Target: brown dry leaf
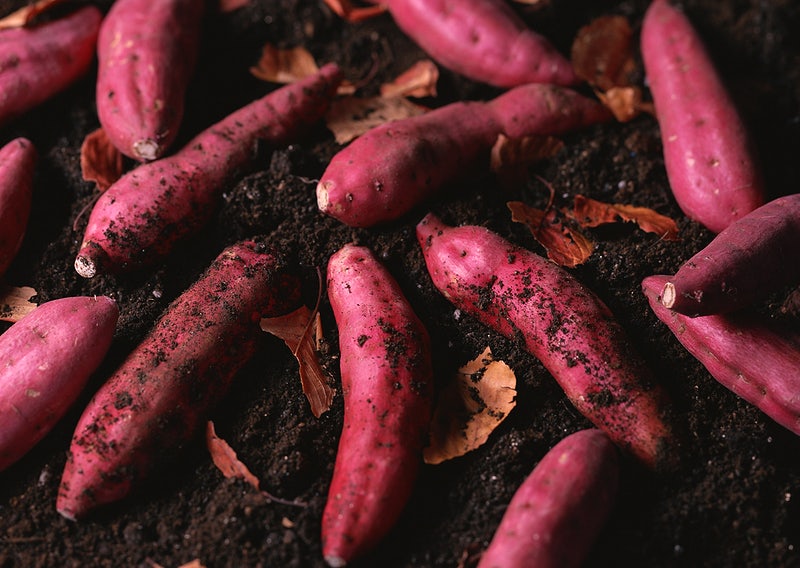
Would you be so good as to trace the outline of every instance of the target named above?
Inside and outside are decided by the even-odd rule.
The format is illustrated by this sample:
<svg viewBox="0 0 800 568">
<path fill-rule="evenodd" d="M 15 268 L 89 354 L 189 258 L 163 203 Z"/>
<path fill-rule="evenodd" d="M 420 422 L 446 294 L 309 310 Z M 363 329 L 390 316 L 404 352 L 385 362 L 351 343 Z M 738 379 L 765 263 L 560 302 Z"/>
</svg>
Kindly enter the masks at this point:
<svg viewBox="0 0 800 568">
<path fill-rule="evenodd" d="M 675 221 L 648 208 L 622 204 L 610 204 L 602 202 L 580 195 L 575 195 L 573 215 L 576 221 L 583 227 L 595 227 L 600 225 L 622 221 L 637 223 L 642 230 L 657 234 L 665 240 L 678 240 L 678 228 Z"/>
<path fill-rule="evenodd" d="M 580 29 L 572 45 L 571 60 L 576 74 L 601 91 L 606 91 L 613 87 L 630 85 L 629 74 L 635 66 L 632 47 L 632 30 L 625 16 L 602 16 Z"/>
<path fill-rule="evenodd" d="M 7 15 L 0 20 L 0 29 L 6 29 L 23 27 L 28 25 L 38 16 L 49 9 L 57 5 L 65 2 L 67 0 L 40 0 L 29 4 Z"/>
<path fill-rule="evenodd" d="M 436 405 L 431 425 L 430 445 L 424 449 L 424 462 L 435 464 L 466 454 L 484 444 L 493 430 L 502 422 L 516 404 L 516 379 L 513 371 L 503 361 L 495 361 L 488 346 L 482 354 L 459 370 L 456 377 L 442 391 Z"/>
<path fill-rule="evenodd" d="M 83 180 L 95 182 L 98 189 L 102 192 L 119 179 L 123 172 L 124 166 L 123 156 L 111 142 L 101 127 L 86 136 L 81 147 L 80 162 Z"/>
<path fill-rule="evenodd" d="M 563 141 L 557 138 L 548 136 L 531 136 L 512 139 L 500 134 L 491 151 L 490 158 L 490 168 L 502 181 L 504 185 L 508 187 L 519 183 L 527 177 L 527 171 L 529 166 L 541 160 L 549 158 L 557 154 L 564 146 Z"/>
<path fill-rule="evenodd" d="M 180 565 L 179 568 L 205 568 L 205 565 L 202 564 L 199 559 L 195 559 L 187 563 Z"/>
<path fill-rule="evenodd" d="M 431 97 L 435 97 L 437 93 L 436 87 L 439 76 L 439 69 L 432 61 L 426 59 L 417 62 L 390 82 L 380 86 L 380 96 L 388 98 L 405 96 L 418 98 Z"/>
<path fill-rule="evenodd" d="M 387 10 L 386 6 L 380 5 L 357 7 L 349 0 L 324 0 L 324 3 L 336 14 L 343 19 L 353 23 L 363 21 L 381 14 Z"/>
<path fill-rule="evenodd" d="M 249 3 L 249 0 L 219 0 L 219 11 L 222 13 L 227 13 L 232 12 L 241 8 L 245 6 Z"/>
<path fill-rule="evenodd" d="M 605 92 L 597 91 L 596 94 L 601 101 L 612 113 L 619 122 L 627 122 L 632 120 L 644 112 L 654 115 L 654 109 L 652 103 L 647 103 L 642 100 L 642 89 L 634 86 L 625 86 L 621 87 L 612 87 Z"/>
<path fill-rule="evenodd" d="M 321 333 L 321 318 L 317 311 L 312 312 L 307 306 L 302 307 L 286 315 L 273 318 L 263 318 L 260 323 L 261 329 L 278 337 L 283 340 L 298 360 L 302 389 L 309 401 L 312 413 L 318 418 L 331 407 L 335 391 L 330 385 L 317 357 L 317 347 Z"/>
<path fill-rule="evenodd" d="M 218 437 L 215 431 L 213 421 L 207 422 L 206 437 L 207 446 L 213 462 L 226 478 L 241 478 L 257 490 L 260 490 L 260 482 L 256 476 L 252 474 L 248 468 L 238 458 L 236 453 L 225 440 Z"/>
<path fill-rule="evenodd" d="M 251 74 L 257 78 L 265 81 L 283 84 L 288 84 L 317 73 L 319 69 L 312 55 L 303 46 L 286 49 L 280 49 L 270 44 L 265 44 L 262 50 L 262 54 L 258 63 L 250 69 Z"/>
<path fill-rule="evenodd" d="M 4 321 L 14 323 L 18 321 L 37 307 L 37 304 L 29 300 L 38 293 L 34 288 L 25 286 L 19 287 L 4 286 L 0 292 L 0 321 Z"/>
<path fill-rule="evenodd" d="M 508 207 L 512 214 L 512 221 L 523 223 L 527 225 L 535 238 L 547 250 L 547 257 L 560 266 L 572 268 L 581 264 L 589 258 L 594 249 L 594 243 L 579 231 L 565 225 L 558 219 L 555 211 L 551 209 L 547 212 L 529 206 L 519 201 L 507 202 Z"/>
<path fill-rule="evenodd" d="M 390 98 L 380 97 L 363 98 L 353 97 L 346 97 L 334 101 L 325 118 L 327 127 L 333 132 L 336 140 L 340 145 L 351 141 L 372 128 L 388 122 L 422 114 L 429 110 L 425 107 L 413 103 L 402 97 L 394 97 Z"/>
</svg>

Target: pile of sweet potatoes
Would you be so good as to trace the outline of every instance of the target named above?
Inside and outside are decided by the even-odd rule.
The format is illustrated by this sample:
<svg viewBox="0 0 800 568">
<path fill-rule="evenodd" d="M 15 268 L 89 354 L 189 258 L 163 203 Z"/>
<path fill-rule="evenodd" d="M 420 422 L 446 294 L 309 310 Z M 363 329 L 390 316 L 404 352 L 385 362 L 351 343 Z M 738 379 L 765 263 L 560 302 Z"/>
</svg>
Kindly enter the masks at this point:
<svg viewBox="0 0 800 568">
<path fill-rule="evenodd" d="M 797 449 L 800 330 L 789 293 L 800 281 L 794 258 L 800 239 L 800 206 L 792 188 L 770 186 L 751 137 L 719 72 L 690 22 L 714 23 L 702 9 L 657 0 L 619 8 L 641 27 L 639 80 L 654 103 L 654 113 L 620 125 L 568 67 L 568 42 L 590 15 L 564 14 L 558 1 L 538 12 L 502 1 L 467 4 L 396 0 L 376 22 L 340 23 L 322 1 L 289 3 L 316 17 L 278 43 L 307 43 L 327 66 L 287 86 L 265 85 L 246 75 L 264 38 L 294 16 L 263 0 L 227 13 L 216 2 L 115 0 L 77 11 L 62 5 L 25 33 L 82 15 L 89 38 L 71 39 L 76 59 L 59 88 L 9 106 L 0 162 L 3 265 L 6 284 L 35 286 L 34 313 L 0 333 L 0 473 L 11 481 L 0 493 L 0 529 L 5 529 L 0 564 L 17 562 L 22 543 L 54 563 L 69 564 L 93 545 L 99 519 L 113 523 L 104 554 L 126 563 L 271 565 L 572 566 L 607 563 L 632 535 L 642 548 L 620 552 L 624 566 L 649 559 L 669 541 L 668 565 L 703 519 L 723 527 L 733 513 L 698 494 L 703 483 L 720 493 L 747 471 L 751 452 L 734 457 L 740 446 L 757 447 L 762 433 L 788 451 Z M 345 146 L 335 144 L 322 122 L 343 78 L 368 92 L 387 68 L 356 69 L 358 56 L 332 57 L 321 41 L 330 34 L 381 44 L 376 31 L 394 28 L 442 66 L 441 95 L 423 102 L 435 108 L 420 117 L 384 124 Z M 518 405 L 482 448 L 438 466 L 422 463 L 432 411 L 451 373 L 488 344 L 508 362 L 518 378 Z M 646 205 L 677 218 L 684 240 L 675 244 L 625 228 L 594 232 L 599 249 L 577 270 L 557 267 L 504 206 L 517 198 L 553 208 L 579 194 Z M 317 306 L 323 322 L 313 349 L 335 394 L 332 410 L 315 419 L 305 403 L 293 355 L 258 329 L 259 318 L 286 313 L 302 304 Z M 488 168 L 491 148 L 500 137 L 562 136 L 563 149 L 528 168 L 516 185 L 501 184 Z M 76 171 L 78 139 L 100 125 L 124 157 L 127 173 L 100 196 Z M 269 493 L 223 478 L 212 466 L 197 434 L 214 418 Z M 798 519 L 788 496 L 798 475 L 778 460 L 750 482 L 771 499 L 781 539 Z M 551 67 L 530 77 L 489 57 L 511 57 L 482 43 L 482 22 L 492 45 L 530 49 Z M 66 545 L 39 542 L 32 531 L 53 530 Z M 436 34 L 466 20 L 454 44 Z M 71 113 L 44 128 L 36 116 L 57 117 L 62 103 Z M 714 396 L 731 416 L 716 416 L 703 396 Z M 687 563 L 702 565 L 708 554 L 692 548 Z M 674 520 L 675 534 L 656 533 L 663 519 Z M 474 52 L 454 53 L 462 42 L 474 43 Z M 23 524 L 24 510 L 47 503 Z M 81 41 L 92 41 L 89 69 Z M 711 377 L 747 401 L 727 396 Z"/>
</svg>

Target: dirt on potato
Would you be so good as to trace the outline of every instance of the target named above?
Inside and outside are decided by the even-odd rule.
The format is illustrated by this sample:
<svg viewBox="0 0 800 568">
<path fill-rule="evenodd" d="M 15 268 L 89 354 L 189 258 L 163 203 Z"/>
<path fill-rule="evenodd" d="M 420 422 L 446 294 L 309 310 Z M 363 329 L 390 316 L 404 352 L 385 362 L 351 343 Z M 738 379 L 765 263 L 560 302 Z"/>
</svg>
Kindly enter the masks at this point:
<svg viewBox="0 0 800 568">
<path fill-rule="evenodd" d="M 75 406 L 30 454 L 0 474 L 0 567 L 177 566 L 196 560 L 205 567 L 322 567 L 320 524 L 342 423 L 342 399 L 337 393 L 330 411 L 315 419 L 301 389 L 297 361 L 281 340 L 265 333 L 258 351 L 211 414 L 218 435 L 230 444 L 267 492 L 289 502 L 272 501 L 243 480 L 226 479 L 214 465 L 202 438 L 179 451 L 135 495 L 76 524 L 59 516 L 54 503 L 72 432 L 90 396 L 144 336 L 170 302 L 191 284 L 226 246 L 244 238 L 269 239 L 285 253 L 302 277 L 304 302 L 313 308 L 328 257 L 348 241 L 370 246 L 396 278 L 432 336 L 437 386 L 444 385 L 459 368 L 490 346 L 495 359 L 505 361 L 517 375 L 517 405 L 481 448 L 442 464 L 424 466 L 413 495 L 396 527 L 373 553 L 352 566 L 411 567 L 472 567 L 485 549 L 514 491 L 545 453 L 566 435 L 589 426 L 541 365 L 518 342 L 506 340 L 457 310 L 433 288 L 414 235 L 415 224 L 430 210 L 450 224 L 481 224 L 536 252 L 544 253 L 525 226 L 511 221 L 508 200 L 545 207 L 553 187 L 556 205 L 570 204 L 575 195 L 646 207 L 677 220 L 680 241 L 667 241 L 627 223 L 586 230 L 597 246 L 585 264 L 569 270 L 608 304 L 671 397 L 683 434 L 681 463 L 673 472 L 653 473 L 628 460 L 623 463 L 621 488 L 611 517 L 587 562 L 588 566 L 800 566 L 800 439 L 718 384 L 650 312 L 639 285 L 646 275 L 672 273 L 714 236 L 683 215 L 669 192 L 657 122 L 647 113 L 630 122 L 599 125 L 564 137 L 562 151 L 532 166 L 516 184 L 502 183 L 482 165 L 397 221 L 371 229 L 353 229 L 321 214 L 316 206 L 315 184 L 339 146 L 323 123 L 301 141 L 286 148 L 259 148 L 256 164 L 225 189 L 212 222 L 163 261 L 133 273 L 81 278 L 72 267 L 97 188 L 81 178 L 80 150 L 84 137 L 99 127 L 94 99 L 95 69 L 60 95 L 0 128 L 2 144 L 20 135 L 30 138 L 39 150 L 32 215 L 22 249 L 3 279 L 8 286 L 33 286 L 40 302 L 71 295 L 104 294 L 116 299 L 122 312 L 111 351 Z M 219 2 L 209 0 L 198 67 L 187 95 L 186 114 L 177 145 L 244 104 L 277 87 L 250 74 L 266 42 L 281 47 L 305 46 L 319 63 L 335 61 L 366 96 L 426 55 L 395 27 L 388 13 L 361 23 L 345 23 L 319 0 L 251 0 L 235 11 L 219 12 Z M 698 28 L 754 135 L 772 198 L 796 192 L 800 178 L 800 4 L 793 0 L 685 0 L 681 5 Z M 514 9 L 567 55 L 579 29 L 601 15 L 625 15 L 637 34 L 648 1 L 551 0 L 538 7 L 514 3 Z M 441 69 L 437 96 L 418 101 L 433 108 L 458 100 L 488 100 L 500 92 Z M 791 286 L 752 307 L 762 315 L 800 331 L 800 303 Z M 319 303 L 324 333 L 319 358 L 339 390 L 337 330 L 324 292 Z M 648 92 L 639 58 L 632 78 Z M 0 1 L 0 16 L 27 2 Z M 105 12 L 111 1 L 95 2 Z"/>
</svg>

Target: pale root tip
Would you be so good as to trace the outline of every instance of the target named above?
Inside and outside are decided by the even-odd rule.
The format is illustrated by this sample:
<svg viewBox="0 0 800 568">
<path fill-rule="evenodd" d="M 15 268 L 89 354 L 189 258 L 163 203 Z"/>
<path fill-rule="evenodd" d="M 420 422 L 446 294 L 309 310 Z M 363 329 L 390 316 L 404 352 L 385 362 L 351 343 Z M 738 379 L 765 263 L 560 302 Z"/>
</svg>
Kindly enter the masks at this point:
<svg viewBox="0 0 800 568">
<path fill-rule="evenodd" d="M 58 513 L 67 520 L 75 522 L 77 518 L 73 511 L 68 508 L 64 508 L 60 506 L 56 507 Z"/>
<path fill-rule="evenodd" d="M 133 145 L 133 154 L 139 159 L 143 161 L 152 161 L 159 157 L 161 149 L 160 145 L 154 139 L 146 139 L 137 141 Z"/>
<path fill-rule="evenodd" d="M 321 181 L 317 186 L 316 190 L 317 202 L 319 210 L 323 212 L 327 212 L 330 204 L 329 197 L 329 187 L 331 182 L 325 181 Z"/>
<path fill-rule="evenodd" d="M 75 260 L 74 267 L 77 273 L 82 277 L 89 279 L 95 277 L 97 273 L 97 268 L 93 260 L 80 254 Z"/>
<path fill-rule="evenodd" d="M 336 556 L 331 556 L 325 555 L 325 562 L 332 568 L 340 568 L 346 566 L 347 562 L 343 558 Z"/>
<path fill-rule="evenodd" d="M 664 286 L 660 296 L 660 300 L 662 305 L 667 308 L 672 308 L 675 302 L 676 297 L 675 288 L 674 284 L 668 281 Z"/>
</svg>

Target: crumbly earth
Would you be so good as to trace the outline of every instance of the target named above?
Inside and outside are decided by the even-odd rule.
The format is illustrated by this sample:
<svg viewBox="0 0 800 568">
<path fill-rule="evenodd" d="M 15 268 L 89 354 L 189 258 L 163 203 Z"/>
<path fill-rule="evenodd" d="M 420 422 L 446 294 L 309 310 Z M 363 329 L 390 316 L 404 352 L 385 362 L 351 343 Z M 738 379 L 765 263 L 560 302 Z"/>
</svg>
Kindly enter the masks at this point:
<svg viewBox="0 0 800 568">
<path fill-rule="evenodd" d="M 681 214 L 667 187 L 657 123 L 647 115 L 626 124 L 607 124 L 565 137 L 564 151 L 532 167 L 527 178 L 506 188 L 480 167 L 401 220 L 375 229 L 353 230 L 317 212 L 313 183 L 338 147 L 324 125 L 290 148 L 262 149 L 256 167 L 224 190 L 214 222 L 165 261 L 138 273 L 83 280 L 71 268 L 96 188 L 82 180 L 78 157 L 83 137 L 97 127 L 93 72 L 64 93 L 0 129 L 2 142 L 25 135 L 40 149 L 33 212 L 22 250 L 5 277 L 6 284 L 34 286 L 40 301 L 76 294 L 106 294 L 118 300 L 122 314 L 112 349 L 75 407 L 33 451 L 0 475 L 0 567 L 178 566 L 196 559 L 205 566 L 321 566 L 320 522 L 342 422 L 342 396 L 322 418 L 314 418 L 300 388 L 295 359 L 280 341 L 265 334 L 261 346 L 212 415 L 219 436 L 228 441 L 270 494 L 299 503 L 290 505 L 270 501 L 244 482 L 222 477 L 201 441 L 180 450 L 135 496 L 77 524 L 60 517 L 53 506 L 73 427 L 90 396 L 151 327 L 170 301 L 191 284 L 224 246 L 251 235 L 268 238 L 287 253 L 303 276 L 305 302 L 313 307 L 318 295 L 318 271 L 341 245 L 352 240 L 372 247 L 398 280 L 432 334 L 438 386 L 488 345 L 517 372 L 517 406 L 483 446 L 467 455 L 436 466 L 425 466 L 404 515 L 376 551 L 353 566 L 420 567 L 474 566 L 516 488 L 548 449 L 569 433 L 588 426 L 541 365 L 521 348 L 459 313 L 432 287 L 414 237 L 414 224 L 430 209 L 452 224 L 480 223 L 535 251 L 542 252 L 525 227 L 512 222 L 505 202 L 516 199 L 543 206 L 551 184 L 560 203 L 577 194 L 652 208 L 677 220 L 682 240 L 670 243 L 626 225 L 590 231 L 599 246 L 587 263 L 571 272 L 606 301 L 671 396 L 684 433 L 682 464 L 673 472 L 653 474 L 626 460 L 615 510 L 589 559 L 588 566 L 800 566 L 800 439 L 715 382 L 649 311 L 638 284 L 645 275 L 672 272 L 713 236 Z M 344 23 L 318 0 L 252 0 L 236 12 L 218 14 L 210 2 L 199 66 L 189 93 L 180 142 L 273 87 L 249 74 L 264 43 L 307 47 L 319 62 L 336 61 L 366 95 L 424 55 L 384 16 L 358 24 Z M 771 197 L 796 192 L 800 175 L 800 4 L 793 0 L 687 0 L 682 3 L 706 41 L 757 140 Z M 514 5 L 527 21 L 567 53 L 578 29 L 601 14 L 624 14 L 637 32 L 647 1 L 551 0 L 540 10 Z M 437 97 L 421 101 L 429 106 L 494 96 L 496 91 L 442 70 Z M 800 329 L 798 302 L 787 288 L 754 307 L 764 316 Z M 320 305 L 325 337 L 321 360 L 338 385 L 337 332 L 324 293 Z M 2 15 L 26 2 L 0 1 Z"/>
</svg>

